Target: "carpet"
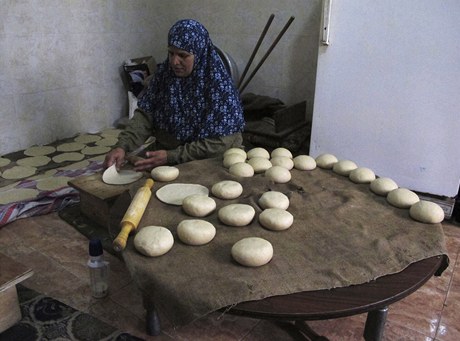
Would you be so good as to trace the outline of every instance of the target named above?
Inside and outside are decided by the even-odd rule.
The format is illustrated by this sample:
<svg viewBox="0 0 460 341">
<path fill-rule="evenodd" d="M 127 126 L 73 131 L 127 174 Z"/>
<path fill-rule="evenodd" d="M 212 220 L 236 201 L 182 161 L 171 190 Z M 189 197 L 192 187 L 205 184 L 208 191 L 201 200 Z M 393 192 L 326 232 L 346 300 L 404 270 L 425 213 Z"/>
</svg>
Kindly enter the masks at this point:
<svg viewBox="0 0 460 341">
<path fill-rule="evenodd" d="M 88 314 L 79 311 L 59 301 L 30 289 L 21 285 L 17 285 L 18 295 L 22 315 L 22 319 L 15 325 L 0 334 L 0 341 L 6 341 L 19 340 L 23 341 L 48 340 L 82 340 L 95 341 L 99 340 L 116 341 L 131 341 L 144 340 L 130 334 L 120 331 L 104 322 Z"/>
</svg>

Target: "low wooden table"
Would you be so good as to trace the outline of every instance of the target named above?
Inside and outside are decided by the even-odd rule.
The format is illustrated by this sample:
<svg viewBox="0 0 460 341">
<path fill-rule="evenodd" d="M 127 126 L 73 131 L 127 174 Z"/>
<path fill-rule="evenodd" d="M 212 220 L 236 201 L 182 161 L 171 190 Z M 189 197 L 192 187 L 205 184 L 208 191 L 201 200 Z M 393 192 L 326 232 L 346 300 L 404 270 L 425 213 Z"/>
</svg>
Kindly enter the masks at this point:
<svg viewBox="0 0 460 341">
<path fill-rule="evenodd" d="M 0 333 L 11 327 L 20 320 L 22 316 L 21 313 L 17 294 L 16 285 L 33 275 L 33 271 L 29 268 L 5 255 L 0 253 Z"/>
</svg>

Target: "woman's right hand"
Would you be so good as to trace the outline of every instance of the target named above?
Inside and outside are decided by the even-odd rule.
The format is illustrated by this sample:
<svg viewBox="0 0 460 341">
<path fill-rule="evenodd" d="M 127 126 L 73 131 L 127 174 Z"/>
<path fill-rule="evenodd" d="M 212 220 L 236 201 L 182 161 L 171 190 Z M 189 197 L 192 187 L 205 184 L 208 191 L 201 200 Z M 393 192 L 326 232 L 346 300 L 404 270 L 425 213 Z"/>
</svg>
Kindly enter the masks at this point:
<svg viewBox="0 0 460 341">
<path fill-rule="evenodd" d="M 116 167 L 118 171 L 125 162 L 125 157 L 126 153 L 124 149 L 117 147 L 106 154 L 103 164 L 104 169 L 108 168 L 114 164 L 116 164 Z"/>
</svg>

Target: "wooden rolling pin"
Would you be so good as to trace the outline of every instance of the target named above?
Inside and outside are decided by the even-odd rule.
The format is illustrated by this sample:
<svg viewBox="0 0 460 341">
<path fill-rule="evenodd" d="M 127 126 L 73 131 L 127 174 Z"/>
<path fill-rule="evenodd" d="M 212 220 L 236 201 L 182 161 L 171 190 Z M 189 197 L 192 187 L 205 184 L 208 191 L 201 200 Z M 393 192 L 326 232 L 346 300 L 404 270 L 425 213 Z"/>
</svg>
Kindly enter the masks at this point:
<svg viewBox="0 0 460 341">
<path fill-rule="evenodd" d="M 127 241 L 128 237 L 131 232 L 135 231 L 141 219 L 152 194 L 151 189 L 154 183 L 153 179 L 147 179 L 142 187 L 138 189 L 122 220 L 120 224 L 121 230 L 116 238 L 113 242 L 113 248 L 119 252 L 123 250 L 126 246 Z"/>
</svg>

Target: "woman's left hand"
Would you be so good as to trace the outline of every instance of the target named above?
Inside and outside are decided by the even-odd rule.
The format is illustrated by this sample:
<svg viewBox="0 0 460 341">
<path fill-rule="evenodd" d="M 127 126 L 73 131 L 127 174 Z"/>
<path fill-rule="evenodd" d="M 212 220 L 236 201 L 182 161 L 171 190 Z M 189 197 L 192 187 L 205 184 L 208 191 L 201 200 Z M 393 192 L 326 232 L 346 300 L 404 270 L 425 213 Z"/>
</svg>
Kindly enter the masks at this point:
<svg viewBox="0 0 460 341">
<path fill-rule="evenodd" d="M 158 150 L 156 151 L 150 151 L 146 152 L 146 158 L 142 160 L 135 162 L 134 167 L 135 165 L 134 170 L 139 171 L 150 170 L 158 166 L 166 165 L 167 163 L 167 151 L 165 150 Z"/>
</svg>

